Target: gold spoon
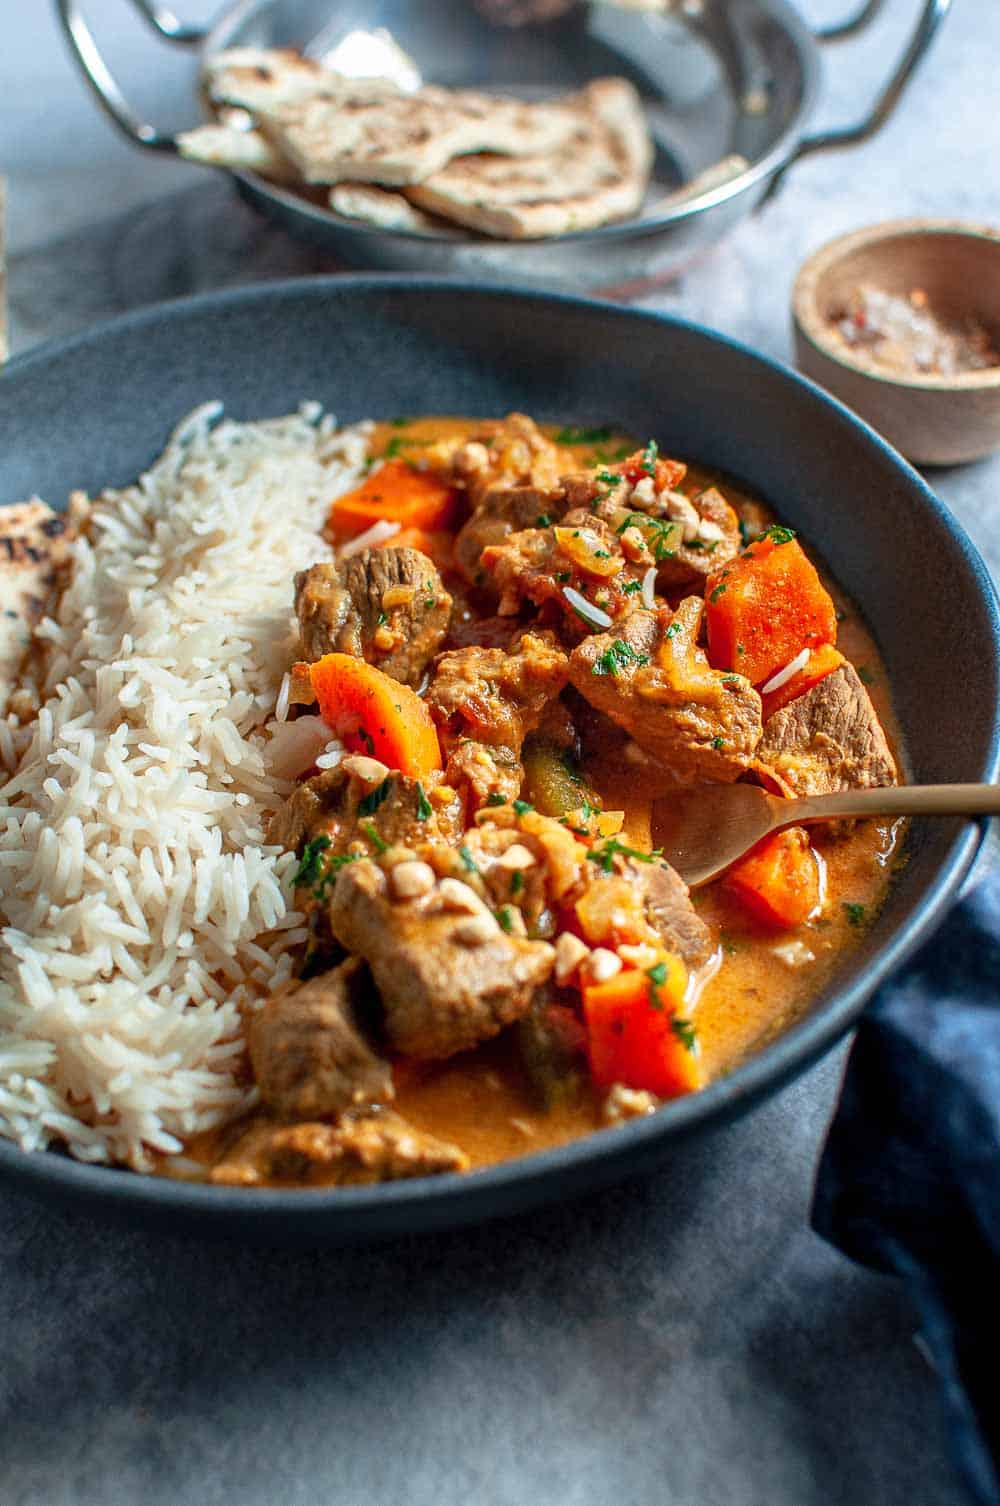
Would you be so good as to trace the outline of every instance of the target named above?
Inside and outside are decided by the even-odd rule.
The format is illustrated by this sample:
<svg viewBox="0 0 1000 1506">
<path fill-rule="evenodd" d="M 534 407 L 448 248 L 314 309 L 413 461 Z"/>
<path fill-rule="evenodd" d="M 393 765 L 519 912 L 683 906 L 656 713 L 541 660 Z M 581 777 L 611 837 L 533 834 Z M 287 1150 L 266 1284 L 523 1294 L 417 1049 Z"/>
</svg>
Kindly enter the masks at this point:
<svg viewBox="0 0 1000 1506">
<path fill-rule="evenodd" d="M 792 799 L 775 796 L 750 783 L 698 788 L 662 799 L 657 815 L 657 837 L 666 859 L 692 889 L 711 881 L 770 833 L 789 826 L 849 818 L 885 816 L 894 817 L 925 815 L 964 816 L 1000 815 L 1000 786 L 983 784 L 917 785 L 844 791 L 820 796 Z"/>
</svg>

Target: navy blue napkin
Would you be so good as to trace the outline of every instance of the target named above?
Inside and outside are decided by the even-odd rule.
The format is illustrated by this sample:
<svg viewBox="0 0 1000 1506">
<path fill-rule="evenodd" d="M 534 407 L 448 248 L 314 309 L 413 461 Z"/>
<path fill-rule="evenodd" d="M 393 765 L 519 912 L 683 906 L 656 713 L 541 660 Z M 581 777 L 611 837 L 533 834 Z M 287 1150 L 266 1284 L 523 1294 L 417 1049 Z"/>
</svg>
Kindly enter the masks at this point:
<svg viewBox="0 0 1000 1506">
<path fill-rule="evenodd" d="M 984 876 L 914 959 L 876 994 L 858 1026 L 837 1109 L 818 1170 L 812 1217 L 814 1229 L 851 1258 L 906 1281 L 919 1312 L 923 1336 L 942 1385 L 953 1449 L 972 1498 L 982 1506 L 1000 1503 L 1000 869 Z"/>
</svg>

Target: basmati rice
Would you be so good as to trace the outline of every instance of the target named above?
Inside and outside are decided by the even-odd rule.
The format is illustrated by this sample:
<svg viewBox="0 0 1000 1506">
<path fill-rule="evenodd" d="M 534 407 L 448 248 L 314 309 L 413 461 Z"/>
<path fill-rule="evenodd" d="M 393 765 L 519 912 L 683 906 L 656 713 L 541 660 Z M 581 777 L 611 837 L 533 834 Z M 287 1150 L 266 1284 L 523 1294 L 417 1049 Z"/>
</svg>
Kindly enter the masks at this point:
<svg viewBox="0 0 1000 1506">
<path fill-rule="evenodd" d="M 221 405 L 209 403 L 179 425 L 160 459 L 134 486 L 95 499 L 86 536 L 75 543 L 71 583 L 39 633 L 49 652 L 42 704 L 26 747 L 4 722 L 0 754 L 17 768 L 0 793 L 0 892 L 6 924 L 0 967 L 0 1132 L 31 1151 L 60 1139 L 81 1160 L 151 1166 L 150 1151 L 177 1153 L 184 1138 L 242 1111 L 253 1099 L 241 1082 L 240 1009 L 287 980 L 307 928 L 291 903 L 296 857 L 266 843 L 266 822 L 292 787 L 267 756 L 274 734 L 294 726 L 274 719 L 283 673 L 296 652 L 291 577 L 329 552 L 318 534 L 331 498 L 360 483 L 370 425 L 342 431 L 313 403 L 284 418 L 242 424 L 221 419 Z M 318 746 L 335 755 L 327 728 Z"/>
</svg>

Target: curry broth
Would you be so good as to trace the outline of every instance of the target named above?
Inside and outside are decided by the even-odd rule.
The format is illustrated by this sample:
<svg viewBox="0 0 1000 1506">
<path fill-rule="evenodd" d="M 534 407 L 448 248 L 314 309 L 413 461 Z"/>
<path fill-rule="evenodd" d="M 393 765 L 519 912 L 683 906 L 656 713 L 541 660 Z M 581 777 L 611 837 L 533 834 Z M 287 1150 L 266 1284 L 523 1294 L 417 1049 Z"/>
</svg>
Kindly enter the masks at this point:
<svg viewBox="0 0 1000 1506">
<path fill-rule="evenodd" d="M 685 1008 L 695 1024 L 706 1081 L 727 1073 L 807 1012 L 811 1000 L 830 982 L 883 903 L 900 856 L 905 824 L 869 821 L 839 832 L 817 827 L 812 838 L 825 881 L 820 913 L 801 927 L 776 933 L 756 924 L 718 881 L 693 895 L 699 912 L 718 938 L 715 956 L 693 981 Z M 478 1167 L 570 1141 L 601 1125 L 599 1095 L 588 1087 L 576 1102 L 542 1110 L 536 1102 L 508 1031 L 488 1044 L 440 1063 L 398 1063 L 395 1107 L 415 1128 L 455 1141 Z M 650 801 L 650 772 L 628 764 L 628 734 L 605 720 L 596 746 L 588 748 L 587 775 L 605 808 L 625 811 L 625 839 L 647 850 L 656 842 L 655 802 Z M 804 543 L 838 609 L 840 649 L 862 674 L 901 770 L 906 764 L 885 672 L 873 641 L 854 606 L 817 561 L 810 539 Z M 479 421 L 450 415 L 376 422 L 370 440 L 370 457 L 418 460 L 422 446 L 467 433 Z M 567 471 L 619 461 L 636 448 L 636 441 L 623 432 L 547 427 L 542 431 L 559 445 Z M 775 521 L 774 513 L 719 472 L 691 466 L 684 490 L 717 485 L 739 515 L 759 530 Z M 189 1167 L 210 1164 L 240 1127 L 231 1126 L 196 1138 L 184 1148 Z M 173 1176 L 192 1174 L 168 1159 L 158 1169 Z M 811 954 L 807 960 L 790 961 L 798 943 Z M 323 1185 L 316 1171 L 307 1178 L 310 1185 Z M 636 784 L 643 785 L 644 799 L 635 800 Z"/>
</svg>

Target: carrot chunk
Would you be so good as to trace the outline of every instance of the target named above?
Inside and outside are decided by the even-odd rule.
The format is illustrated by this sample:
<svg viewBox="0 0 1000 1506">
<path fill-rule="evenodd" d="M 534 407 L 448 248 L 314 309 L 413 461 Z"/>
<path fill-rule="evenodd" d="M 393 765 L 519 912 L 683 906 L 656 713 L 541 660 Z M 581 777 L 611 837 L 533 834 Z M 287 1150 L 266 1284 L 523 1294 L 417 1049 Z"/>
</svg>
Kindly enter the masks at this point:
<svg viewBox="0 0 1000 1506">
<path fill-rule="evenodd" d="M 405 528 L 415 527 L 430 531 L 448 528 L 455 517 L 457 496 L 456 491 L 431 472 L 419 471 L 404 460 L 391 459 L 372 471 L 359 487 L 334 500 L 330 514 L 330 526 L 336 538 L 347 538 L 362 532 L 378 521 L 398 522 Z"/>
<path fill-rule="evenodd" d="M 330 653 L 309 666 L 311 683 L 321 714 L 353 752 L 363 752 L 410 776 L 420 778 L 442 768 L 438 736 L 428 708 L 412 690 L 361 659 L 348 654 Z"/>
<path fill-rule="evenodd" d="M 703 1083 L 693 1026 L 681 1016 L 688 974 L 681 958 L 665 953 L 658 964 L 647 972 L 629 969 L 602 983 L 587 985 L 582 992 L 591 1073 L 597 1088 L 607 1089 L 616 1083 L 669 1098 L 696 1091 Z"/>
<path fill-rule="evenodd" d="M 728 870 L 724 882 L 739 898 L 755 919 L 771 928 L 788 929 L 804 923 L 820 903 L 820 878 L 818 866 L 805 829 L 794 827 L 768 837 Z"/>
<path fill-rule="evenodd" d="M 735 670 L 749 678 L 758 687 L 791 662 L 805 648 L 813 649 L 836 642 L 837 626 L 835 605 L 821 582 L 816 569 L 788 530 L 776 529 L 753 543 L 742 555 L 709 576 L 706 582 L 706 616 L 710 662 L 715 669 Z"/>
<path fill-rule="evenodd" d="M 778 710 L 806 693 L 845 662 L 843 655 L 830 644 L 823 644 L 812 651 L 806 665 L 782 686 L 768 694 L 762 696 L 763 717 L 765 721 Z"/>
</svg>

